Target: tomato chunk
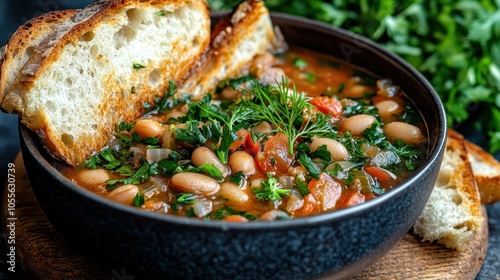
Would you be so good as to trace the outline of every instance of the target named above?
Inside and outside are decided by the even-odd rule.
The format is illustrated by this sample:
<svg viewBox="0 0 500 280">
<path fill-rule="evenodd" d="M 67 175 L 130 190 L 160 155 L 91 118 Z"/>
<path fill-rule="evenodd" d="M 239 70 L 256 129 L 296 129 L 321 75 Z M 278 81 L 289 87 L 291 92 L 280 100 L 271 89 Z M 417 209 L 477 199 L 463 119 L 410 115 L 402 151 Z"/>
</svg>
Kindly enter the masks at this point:
<svg viewBox="0 0 500 280">
<path fill-rule="evenodd" d="M 243 144 L 245 151 L 254 156 L 260 151 L 260 141 L 254 142 L 254 140 L 252 138 L 251 132 L 250 134 L 249 132 L 244 143 Z"/>
<path fill-rule="evenodd" d="M 256 160 L 259 167 L 263 172 L 275 172 L 278 174 L 287 174 L 289 167 L 293 164 L 294 160 L 294 156 L 290 154 L 288 146 L 288 139 L 286 135 L 282 133 L 277 133 L 276 135 L 268 139 L 264 143 L 263 151 L 258 152 L 256 155 Z"/>
<path fill-rule="evenodd" d="M 391 180 L 395 179 L 394 175 L 380 168 L 372 166 L 368 167 L 366 167 L 364 168 L 367 173 L 373 177 L 377 178 L 378 181 L 382 183 L 390 182 Z"/>
<path fill-rule="evenodd" d="M 311 193 L 315 199 L 321 202 L 321 207 L 322 211 L 330 210 L 335 208 L 337 201 L 340 197 L 342 192 L 342 186 L 326 173 L 321 173 L 318 179 L 312 179 L 308 184 L 308 188 Z"/>
<path fill-rule="evenodd" d="M 315 97 L 309 102 L 313 105 L 321 112 L 325 114 L 329 114 L 333 117 L 338 119 L 342 116 L 343 112 L 343 107 L 340 101 L 333 97 L 321 96 L 317 96 L 319 97 Z"/>
<path fill-rule="evenodd" d="M 299 209 L 295 211 L 294 210 L 293 216 L 296 217 L 309 216 L 307 215 L 317 214 L 321 212 L 321 203 L 315 199 L 313 195 L 312 194 L 308 194 L 304 196 L 304 205 Z"/>
<path fill-rule="evenodd" d="M 236 133 L 238 137 L 231 145 L 230 148 L 230 150 L 235 150 L 239 148 L 245 141 L 249 134 L 249 132 L 248 131 L 244 129 L 241 129 L 236 132 Z"/>
<path fill-rule="evenodd" d="M 366 200 L 365 196 L 358 191 L 350 190 L 344 190 L 344 191 L 338 200 L 336 204 L 336 208 L 340 209 L 356 205 L 361 203 L 365 201 Z"/>
</svg>

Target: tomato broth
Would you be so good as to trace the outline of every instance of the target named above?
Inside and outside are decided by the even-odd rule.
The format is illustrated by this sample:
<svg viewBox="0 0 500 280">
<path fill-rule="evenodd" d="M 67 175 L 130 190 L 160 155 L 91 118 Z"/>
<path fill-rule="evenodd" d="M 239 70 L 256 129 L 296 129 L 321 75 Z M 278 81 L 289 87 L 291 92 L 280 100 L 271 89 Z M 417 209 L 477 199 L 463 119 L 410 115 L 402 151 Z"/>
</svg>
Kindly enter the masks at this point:
<svg viewBox="0 0 500 280">
<path fill-rule="evenodd" d="M 424 160 L 427 146 L 427 136 L 419 113 L 406 97 L 402 88 L 388 79 L 379 79 L 328 56 L 300 49 L 292 49 L 282 54 L 276 55 L 265 53 L 255 58 L 246 75 L 220 83 L 216 91 L 197 101 L 190 100 L 186 95 L 175 91 L 175 85 L 155 104 L 146 104 L 149 112 L 136 122 L 117 124 L 115 137 L 109 145 L 77 168 L 63 167 L 62 172 L 80 186 L 115 201 L 148 211 L 199 219 L 244 222 L 255 220 L 278 220 L 318 214 L 356 205 L 381 195 L 408 178 Z"/>
</svg>

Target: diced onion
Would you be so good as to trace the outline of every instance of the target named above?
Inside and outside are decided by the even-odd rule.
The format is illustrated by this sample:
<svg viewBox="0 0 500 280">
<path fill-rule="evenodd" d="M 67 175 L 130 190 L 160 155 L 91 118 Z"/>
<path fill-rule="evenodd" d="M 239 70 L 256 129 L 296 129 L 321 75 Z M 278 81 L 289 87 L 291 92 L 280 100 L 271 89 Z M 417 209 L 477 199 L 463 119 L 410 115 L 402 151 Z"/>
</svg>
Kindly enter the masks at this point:
<svg viewBox="0 0 500 280">
<path fill-rule="evenodd" d="M 374 165 L 379 166 L 387 166 L 396 164 L 400 163 L 401 159 L 400 158 L 395 152 L 388 150 L 381 150 L 376 156 L 371 159 L 371 163 Z"/>
<path fill-rule="evenodd" d="M 141 192 L 143 196 L 147 199 L 149 199 L 155 195 L 155 194 L 159 193 L 159 188 L 154 185 L 150 186 L 148 186 L 144 188 Z"/>
<path fill-rule="evenodd" d="M 292 189 L 290 194 L 289 194 L 285 208 L 286 208 L 286 211 L 290 213 L 299 209 L 303 207 L 304 203 L 304 200 L 300 193 L 300 192 L 295 189 Z"/>
<path fill-rule="evenodd" d="M 333 163 L 332 163 L 325 168 L 325 171 L 329 171 L 338 170 L 337 168 L 338 168 L 339 165 L 341 170 L 339 170 L 338 174 L 334 174 L 335 177 L 340 180 L 348 178 L 348 172 L 356 166 L 353 162 L 347 161 L 338 161 Z"/>
<path fill-rule="evenodd" d="M 134 157 L 133 156 L 133 161 L 135 164 L 136 165 L 140 165 L 139 163 L 141 158 L 142 158 L 146 155 L 143 149 L 142 148 L 134 146 L 129 148 L 129 151 L 133 153 Z"/>
<path fill-rule="evenodd" d="M 151 176 L 149 180 L 154 186 L 155 187 L 162 192 L 166 192 L 167 190 L 167 184 L 164 177 L 158 176 Z"/>
<path fill-rule="evenodd" d="M 353 184 L 354 184 L 356 189 L 358 189 L 361 193 L 366 194 L 368 194 L 372 192 L 371 186 L 375 184 L 374 179 L 368 174 L 363 170 L 358 170 L 354 171 L 355 176 Z"/>
<path fill-rule="evenodd" d="M 286 175 L 284 176 L 280 176 L 278 179 L 278 183 L 280 183 L 283 187 L 287 189 L 291 189 L 293 187 L 294 183 L 294 178 L 295 177 Z"/>
<path fill-rule="evenodd" d="M 212 212 L 213 204 L 211 201 L 197 201 L 190 207 L 192 207 L 197 217 L 204 217 Z"/>
<path fill-rule="evenodd" d="M 166 148 L 156 148 L 154 149 L 147 149 L 146 157 L 149 162 L 157 162 L 164 159 L 168 158 L 168 157 L 171 152 L 171 150 Z"/>
</svg>

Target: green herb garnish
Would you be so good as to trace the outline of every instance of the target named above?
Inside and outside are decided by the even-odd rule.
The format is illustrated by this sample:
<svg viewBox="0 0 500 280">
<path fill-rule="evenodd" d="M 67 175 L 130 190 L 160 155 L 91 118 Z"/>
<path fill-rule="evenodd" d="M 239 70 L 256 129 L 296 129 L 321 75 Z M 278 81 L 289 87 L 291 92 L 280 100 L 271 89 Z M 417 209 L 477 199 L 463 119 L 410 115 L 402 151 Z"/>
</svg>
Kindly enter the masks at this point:
<svg viewBox="0 0 500 280">
<path fill-rule="evenodd" d="M 143 205 L 144 205 L 145 201 L 145 199 L 143 195 L 139 193 L 136 193 L 138 194 L 134 197 L 133 204 L 134 206 L 139 207 Z"/>
<path fill-rule="evenodd" d="M 261 188 L 254 188 L 253 191 L 257 199 L 262 200 L 278 201 L 282 199 L 282 196 L 284 196 L 288 195 L 291 191 L 292 190 L 282 188 L 281 184 L 278 183 L 277 179 L 271 176 L 271 174 L 268 174 L 268 179 L 261 182 L 262 186 Z"/>
<path fill-rule="evenodd" d="M 189 193 L 184 193 L 176 195 L 176 200 L 179 204 L 184 205 L 190 205 L 195 203 L 197 198 L 196 195 Z"/>
<path fill-rule="evenodd" d="M 145 66 L 139 63 L 133 63 L 133 69 L 137 70 L 146 68 Z"/>
<path fill-rule="evenodd" d="M 283 133 L 287 136 L 290 154 L 294 154 L 294 144 L 299 137 L 308 138 L 313 136 L 322 137 L 332 134 L 333 128 L 329 117 L 321 113 L 307 113 L 312 106 L 306 99 L 304 93 L 299 93 L 296 89 L 290 90 L 287 80 L 283 77 L 282 83 L 275 87 L 255 86 L 251 92 L 252 98 L 243 98 L 241 105 L 253 112 L 259 112 L 254 117 L 255 121 L 267 121 L 274 125 L 278 131 Z"/>
</svg>

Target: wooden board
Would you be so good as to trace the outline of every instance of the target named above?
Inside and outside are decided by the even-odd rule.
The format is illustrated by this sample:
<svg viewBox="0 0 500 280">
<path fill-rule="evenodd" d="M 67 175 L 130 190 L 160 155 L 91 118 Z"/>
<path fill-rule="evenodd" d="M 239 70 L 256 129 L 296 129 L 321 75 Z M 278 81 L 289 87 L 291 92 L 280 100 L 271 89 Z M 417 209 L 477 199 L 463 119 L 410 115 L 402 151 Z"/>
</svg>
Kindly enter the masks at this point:
<svg viewBox="0 0 500 280">
<path fill-rule="evenodd" d="M 22 158 L 19 154 L 14 163 L 16 167 L 16 239 L 16 269 L 22 268 L 24 276 L 28 279 L 48 279 L 52 280 L 63 279 L 129 279 L 126 271 L 105 271 L 97 265 L 81 256 L 67 246 L 43 214 L 31 190 L 22 162 Z M 411 234 L 407 234 L 401 242 L 386 256 L 378 262 L 352 279 L 358 280 L 377 279 L 474 279 L 479 271 L 486 253 L 488 234 L 487 222 L 486 221 L 482 231 L 473 241 L 465 252 L 457 252 L 443 247 L 434 243 L 420 242 L 419 238 Z M 2 210 L 3 229 L 5 233 L 8 215 L 6 202 Z M 6 201 L 7 188 L 2 201 Z M 327 280 L 331 277 L 325 277 L 320 280 Z M 483 214 L 486 218 L 486 213 L 483 207 Z"/>
</svg>

